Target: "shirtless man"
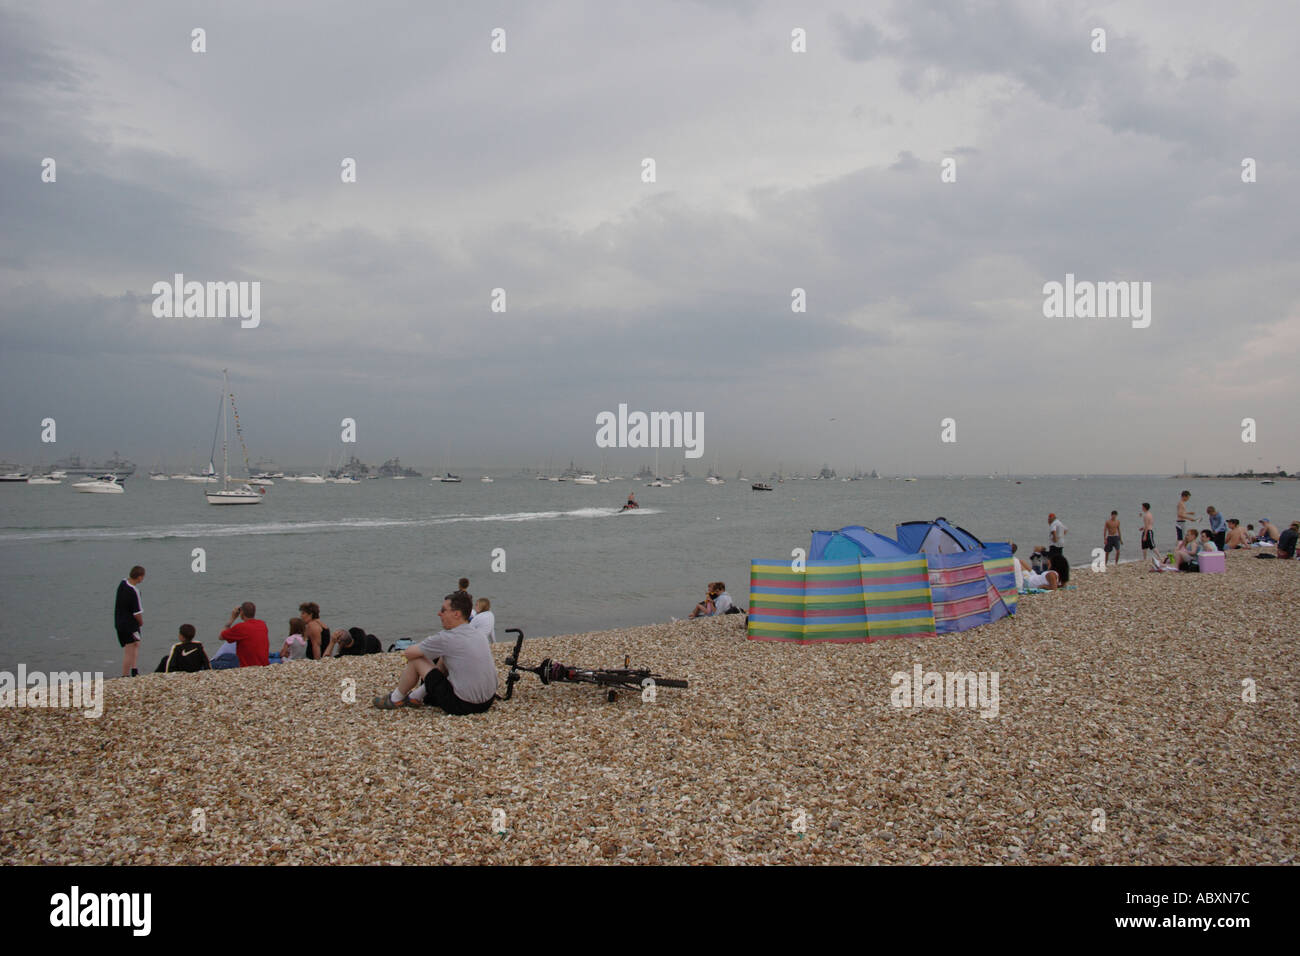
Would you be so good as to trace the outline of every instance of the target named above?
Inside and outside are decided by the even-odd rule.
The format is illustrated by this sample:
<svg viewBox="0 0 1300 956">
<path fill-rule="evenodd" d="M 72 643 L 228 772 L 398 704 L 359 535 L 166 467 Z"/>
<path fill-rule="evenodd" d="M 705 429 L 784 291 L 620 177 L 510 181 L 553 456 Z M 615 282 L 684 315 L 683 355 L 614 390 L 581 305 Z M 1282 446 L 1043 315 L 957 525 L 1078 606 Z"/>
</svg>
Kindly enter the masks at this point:
<svg viewBox="0 0 1300 956">
<path fill-rule="evenodd" d="M 1267 517 L 1260 519 L 1260 526 L 1258 538 L 1259 541 L 1271 544 L 1276 544 L 1280 536 L 1280 531 Z"/>
<path fill-rule="evenodd" d="M 1249 547 L 1249 542 L 1245 530 L 1241 528 L 1240 523 L 1238 519 L 1228 519 L 1229 530 L 1226 537 L 1225 544 L 1225 550 L 1238 549 Z"/>
<path fill-rule="evenodd" d="M 1150 510 L 1149 502 L 1143 502 L 1141 515 L 1143 522 L 1141 536 L 1142 559 L 1145 566 L 1149 559 L 1148 552 L 1158 559 L 1154 537 L 1154 518 Z"/>
<path fill-rule="evenodd" d="M 1190 491 L 1184 490 L 1181 494 L 1177 508 L 1176 531 L 1176 540 L 1180 542 L 1185 538 L 1186 521 L 1195 521 L 1196 517 L 1195 513 L 1188 510 L 1186 506 L 1190 496 Z"/>
<path fill-rule="evenodd" d="M 1115 564 L 1118 568 L 1120 547 L 1122 542 L 1118 512 L 1113 510 L 1104 526 L 1104 547 L 1105 563 L 1109 565 L 1109 555 L 1113 549 L 1115 556 Z"/>
</svg>

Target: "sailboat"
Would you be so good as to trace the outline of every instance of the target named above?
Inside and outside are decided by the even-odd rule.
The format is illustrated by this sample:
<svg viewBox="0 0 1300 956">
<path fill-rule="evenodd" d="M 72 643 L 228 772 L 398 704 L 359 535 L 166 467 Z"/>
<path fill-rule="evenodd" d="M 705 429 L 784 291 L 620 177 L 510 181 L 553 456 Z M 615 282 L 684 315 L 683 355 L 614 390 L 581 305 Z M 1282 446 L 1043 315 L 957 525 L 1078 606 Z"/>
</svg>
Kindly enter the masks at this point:
<svg viewBox="0 0 1300 956">
<path fill-rule="evenodd" d="M 257 504 L 261 502 L 264 489 L 255 490 L 245 482 L 231 488 L 228 466 L 228 415 L 226 411 L 226 395 L 230 396 L 230 405 L 234 405 L 234 395 L 229 391 L 227 370 L 223 368 L 223 388 L 220 405 L 222 431 L 223 463 L 220 488 L 215 491 L 208 490 L 204 492 L 208 503 L 212 505 L 234 505 Z M 243 441 L 236 413 L 237 431 L 243 448 Z M 243 449 L 247 461 L 247 448 Z"/>
<path fill-rule="evenodd" d="M 670 486 L 659 476 L 659 453 L 656 449 L 655 458 L 655 475 L 654 479 L 646 485 L 647 487 L 662 488 Z"/>
</svg>

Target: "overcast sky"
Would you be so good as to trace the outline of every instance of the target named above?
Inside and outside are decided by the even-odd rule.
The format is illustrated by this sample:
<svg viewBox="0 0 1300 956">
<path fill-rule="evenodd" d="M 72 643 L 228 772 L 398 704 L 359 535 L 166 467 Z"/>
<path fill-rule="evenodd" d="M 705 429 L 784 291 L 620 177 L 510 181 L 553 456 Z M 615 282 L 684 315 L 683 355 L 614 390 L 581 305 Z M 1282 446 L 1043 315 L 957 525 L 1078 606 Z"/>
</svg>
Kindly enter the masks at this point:
<svg viewBox="0 0 1300 956">
<path fill-rule="evenodd" d="M 599 466 L 595 415 L 619 407 L 704 413 L 704 456 L 690 469 L 857 467 L 920 473 L 1131 473 L 1300 467 L 1300 115 L 1295 51 L 1300 3 L 1274 2 L 1045 3 L 1011 0 L 877 3 L 265 3 L 223 2 L 4 4 L 0 14 L 0 457 L 22 463 L 120 451 L 147 469 L 161 456 L 173 470 L 206 462 L 223 366 L 229 366 L 252 456 L 315 469 L 340 452 L 340 419 L 357 420 L 357 455 L 442 468 L 536 466 L 549 457 Z M 193 280 L 261 282 L 261 326 L 244 330 L 237 319 L 153 317 L 153 284 L 179 272 Z M 1150 327 L 1121 318 L 1043 318 L 1044 282 L 1077 279 L 1152 283 Z M 608 455 L 626 473 L 652 458 L 643 451 Z M 57 445 L 40 444 L 43 418 L 57 420 Z M 956 419 L 956 443 L 940 442 L 940 420 Z M 1240 441 L 1244 417 L 1257 420 L 1258 443 Z M 357 183 L 341 182 L 343 158 L 356 159 Z M 791 312 L 793 288 L 806 289 L 807 313 Z M 1257 183 L 1242 183 L 1243 158 L 1257 161 Z M 205 29 L 207 53 L 191 52 L 193 28 Z M 807 53 L 791 52 L 793 29 L 806 30 Z M 489 309 L 496 287 L 506 289 L 507 312 Z M 956 159 L 956 182 L 941 182 L 943 159 Z M 643 158 L 655 159 L 657 182 L 642 182 Z M 57 181 L 42 182 L 44 158 L 57 161 Z M 1106 53 L 1092 52 L 1094 28 L 1106 30 Z M 505 29 L 506 53 L 491 52 L 496 27 Z"/>
</svg>

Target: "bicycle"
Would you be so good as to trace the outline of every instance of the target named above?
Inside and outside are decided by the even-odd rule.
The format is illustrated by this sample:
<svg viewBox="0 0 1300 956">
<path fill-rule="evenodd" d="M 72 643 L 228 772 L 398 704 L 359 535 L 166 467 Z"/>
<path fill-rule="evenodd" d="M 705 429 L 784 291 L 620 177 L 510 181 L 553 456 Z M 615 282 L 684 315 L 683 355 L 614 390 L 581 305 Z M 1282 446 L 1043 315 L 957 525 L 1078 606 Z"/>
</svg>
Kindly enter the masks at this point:
<svg viewBox="0 0 1300 956">
<path fill-rule="evenodd" d="M 617 688 L 645 691 L 652 687 L 688 688 L 688 681 L 667 678 L 644 669 L 630 669 L 630 659 L 625 656 L 624 669 L 592 669 L 572 667 L 546 658 L 540 664 L 531 667 L 520 664 L 520 653 L 524 639 L 524 632 L 517 628 L 508 628 L 505 633 L 518 635 L 512 652 L 506 657 L 505 662 L 510 668 L 507 678 L 506 694 L 500 700 L 510 700 L 516 683 L 522 679 L 521 671 L 535 674 L 545 685 L 553 683 L 588 683 L 607 688 L 606 697 L 611 703 L 617 699 Z"/>
</svg>

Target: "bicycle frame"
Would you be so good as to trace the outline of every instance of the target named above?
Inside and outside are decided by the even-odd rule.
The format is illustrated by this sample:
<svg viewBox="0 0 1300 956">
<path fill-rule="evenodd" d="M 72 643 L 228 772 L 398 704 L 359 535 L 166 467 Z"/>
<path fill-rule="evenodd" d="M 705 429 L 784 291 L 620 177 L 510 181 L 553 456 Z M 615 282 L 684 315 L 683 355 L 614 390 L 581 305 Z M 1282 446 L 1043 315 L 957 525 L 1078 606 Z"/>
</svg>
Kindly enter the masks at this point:
<svg viewBox="0 0 1300 956">
<path fill-rule="evenodd" d="M 506 694 L 500 699 L 509 701 L 513 694 L 514 686 L 522 677 L 521 671 L 535 674 L 545 685 L 553 682 L 590 683 L 605 687 L 621 687 L 631 689 L 640 689 L 652 681 L 655 685 L 680 688 L 687 688 L 687 682 L 665 678 L 653 674 L 648 670 L 633 670 L 628 668 L 629 660 L 625 657 L 624 670 L 600 670 L 571 667 L 546 658 L 540 664 L 530 667 L 520 663 L 520 655 L 525 633 L 519 628 L 506 629 L 506 634 L 516 634 L 517 638 L 512 652 L 507 656 L 505 662 L 511 668 L 506 678 Z"/>
</svg>

